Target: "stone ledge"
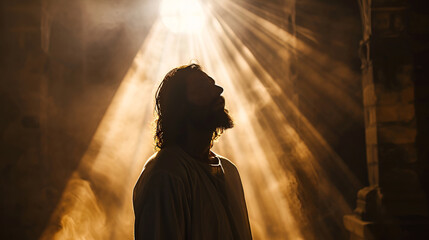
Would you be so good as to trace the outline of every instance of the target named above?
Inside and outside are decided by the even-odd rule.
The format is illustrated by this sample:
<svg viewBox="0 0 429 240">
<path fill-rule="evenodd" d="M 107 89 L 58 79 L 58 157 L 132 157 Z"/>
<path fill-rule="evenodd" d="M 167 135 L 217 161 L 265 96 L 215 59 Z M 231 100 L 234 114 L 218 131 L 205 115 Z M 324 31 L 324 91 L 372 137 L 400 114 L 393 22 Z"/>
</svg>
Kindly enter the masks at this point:
<svg viewBox="0 0 429 240">
<path fill-rule="evenodd" d="M 373 240 L 377 239 L 373 236 L 371 229 L 377 224 L 373 222 L 361 221 L 357 216 L 353 215 L 345 215 L 343 218 L 343 222 L 345 227 L 351 234 L 352 235 L 350 239 L 364 239 Z"/>
<path fill-rule="evenodd" d="M 362 221 L 358 216 L 352 214 L 343 216 L 343 222 L 345 227 L 350 233 L 350 240 L 425 240 L 429 239 L 429 222 L 427 218 L 416 218 L 411 216 L 407 218 L 389 219 L 385 219 L 383 223 L 381 222 Z"/>
</svg>

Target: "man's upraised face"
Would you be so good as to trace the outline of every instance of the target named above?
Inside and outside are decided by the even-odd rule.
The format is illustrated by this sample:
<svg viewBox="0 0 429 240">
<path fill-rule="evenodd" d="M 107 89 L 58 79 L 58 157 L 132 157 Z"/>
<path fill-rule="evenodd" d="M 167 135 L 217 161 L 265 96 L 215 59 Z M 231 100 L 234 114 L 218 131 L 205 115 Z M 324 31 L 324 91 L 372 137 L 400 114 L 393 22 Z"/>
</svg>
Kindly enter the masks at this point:
<svg viewBox="0 0 429 240">
<path fill-rule="evenodd" d="M 233 126 L 232 120 L 225 109 L 225 100 L 221 95 L 223 91 L 223 88 L 215 84 L 215 82 L 212 78 L 202 71 L 193 71 L 186 79 L 186 96 L 188 104 L 189 118 L 196 128 L 204 128 L 212 130 L 219 128 L 227 129 Z"/>
</svg>

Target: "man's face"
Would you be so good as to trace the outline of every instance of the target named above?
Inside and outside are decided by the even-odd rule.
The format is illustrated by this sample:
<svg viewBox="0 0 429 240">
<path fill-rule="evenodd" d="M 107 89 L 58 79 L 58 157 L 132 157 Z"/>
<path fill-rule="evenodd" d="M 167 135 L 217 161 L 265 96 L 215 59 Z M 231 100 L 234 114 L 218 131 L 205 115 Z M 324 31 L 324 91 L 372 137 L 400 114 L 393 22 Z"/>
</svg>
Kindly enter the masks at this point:
<svg viewBox="0 0 429 240">
<path fill-rule="evenodd" d="M 190 121 L 198 128 L 202 128 L 212 130 L 219 128 L 227 129 L 232 127 L 233 123 L 225 107 L 225 100 L 221 95 L 223 91 L 223 88 L 215 84 L 215 82 L 212 78 L 202 71 L 194 71 L 186 78 L 186 94 L 189 112 L 188 112 Z"/>
</svg>

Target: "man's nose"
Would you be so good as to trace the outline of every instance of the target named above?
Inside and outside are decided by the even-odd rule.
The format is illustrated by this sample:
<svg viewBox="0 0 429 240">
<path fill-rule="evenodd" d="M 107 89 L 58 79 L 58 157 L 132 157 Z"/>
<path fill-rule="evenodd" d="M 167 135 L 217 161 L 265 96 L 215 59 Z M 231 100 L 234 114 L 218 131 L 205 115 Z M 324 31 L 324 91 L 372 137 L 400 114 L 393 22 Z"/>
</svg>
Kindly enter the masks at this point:
<svg viewBox="0 0 429 240">
<path fill-rule="evenodd" d="M 218 93 L 218 95 L 223 94 L 221 93 L 225 90 L 223 88 L 217 85 L 216 84 L 216 89 Z"/>
</svg>

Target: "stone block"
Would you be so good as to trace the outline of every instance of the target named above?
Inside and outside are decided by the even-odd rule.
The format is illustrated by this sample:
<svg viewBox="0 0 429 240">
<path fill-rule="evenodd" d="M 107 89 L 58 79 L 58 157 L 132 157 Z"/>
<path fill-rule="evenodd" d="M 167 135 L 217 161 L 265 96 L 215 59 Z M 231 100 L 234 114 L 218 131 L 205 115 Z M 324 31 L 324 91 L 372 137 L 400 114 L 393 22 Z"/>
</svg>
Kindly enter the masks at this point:
<svg viewBox="0 0 429 240">
<path fill-rule="evenodd" d="M 398 107 L 397 111 L 399 115 L 399 121 L 409 122 L 415 118 L 415 109 L 414 104 L 407 104 L 403 105 L 398 105 Z"/>
<path fill-rule="evenodd" d="M 369 127 L 370 126 L 375 126 L 376 124 L 376 107 L 374 106 L 370 106 L 372 107 L 366 107 L 364 110 L 365 122 L 365 126 Z"/>
<path fill-rule="evenodd" d="M 400 98 L 401 102 L 406 103 L 413 103 L 414 101 L 414 87 L 408 87 L 403 89 L 402 89 L 400 93 Z"/>
<path fill-rule="evenodd" d="M 371 127 L 367 127 L 365 130 L 366 144 L 368 145 L 372 145 L 377 144 L 377 139 L 378 141 L 377 134 L 377 127 L 375 126 L 369 126 Z"/>
<path fill-rule="evenodd" d="M 370 61 L 368 62 L 366 62 L 364 66 L 363 64 L 362 75 L 362 84 L 364 90 L 368 85 L 373 85 L 374 80 L 373 77 L 373 69 L 372 62 Z"/>
<path fill-rule="evenodd" d="M 374 227 L 378 225 L 377 223 L 367 221 L 363 221 L 356 216 L 354 215 L 345 215 L 343 219 L 343 222 L 345 227 L 350 233 L 350 239 L 353 240 L 375 240 L 377 239 L 373 232 L 374 232 Z"/>
<path fill-rule="evenodd" d="M 40 31 L 40 6 L 27 6 L 27 4 L 18 4 L 14 6 L 10 4 L 6 4 L 3 12 L 5 17 L 3 18 L 5 21 L 7 27 L 13 31 Z"/>
<path fill-rule="evenodd" d="M 374 165 L 372 166 L 368 166 L 368 182 L 371 184 L 378 184 L 379 180 L 379 170 L 378 165 Z"/>
<path fill-rule="evenodd" d="M 376 97 L 375 93 L 374 84 L 369 84 L 366 86 L 364 86 L 363 92 L 363 96 L 364 106 L 371 106 L 375 105 L 376 101 Z"/>
<path fill-rule="evenodd" d="M 398 107 L 395 105 L 389 105 L 387 106 L 378 106 L 377 109 L 377 118 L 378 122 L 397 122 L 399 119 Z"/>
<path fill-rule="evenodd" d="M 398 92 L 394 91 L 377 91 L 377 105 L 390 105 L 395 104 L 399 101 L 400 97 L 400 95 Z"/>
<path fill-rule="evenodd" d="M 401 32 L 405 29 L 405 25 L 404 14 L 400 13 L 397 13 L 393 15 L 393 19 L 392 24 L 393 29 L 396 33 L 400 33 Z"/>
<path fill-rule="evenodd" d="M 398 168 L 400 164 L 398 163 L 402 162 L 402 159 L 406 157 L 402 150 L 403 149 L 398 148 L 398 146 L 394 144 L 380 144 L 379 146 L 378 144 L 380 168 L 382 172 L 384 172 L 394 168 Z"/>
<path fill-rule="evenodd" d="M 414 106 L 414 104 L 397 104 L 393 105 L 383 106 L 378 106 L 377 109 L 377 115 L 376 117 L 378 122 L 408 122 L 414 119 L 415 115 Z"/>
<path fill-rule="evenodd" d="M 367 156 L 368 178 L 371 185 L 376 185 L 378 184 L 379 176 L 379 164 L 378 153 L 378 149 L 377 145 L 367 145 L 366 151 L 367 155 Z"/>
<path fill-rule="evenodd" d="M 415 144 L 410 143 L 408 144 L 383 144 L 379 145 L 379 160 L 384 167 L 397 168 L 407 168 L 410 163 L 414 163 L 417 159 Z"/>
<path fill-rule="evenodd" d="M 375 144 L 371 145 L 367 144 L 367 149 L 366 147 L 367 155 L 367 162 L 368 166 L 378 165 L 378 145 Z"/>
<path fill-rule="evenodd" d="M 408 165 L 416 162 L 417 160 L 417 154 L 416 145 L 414 144 L 403 144 L 401 146 L 406 153 L 407 155 L 406 162 L 402 163 L 405 165 Z"/>
<path fill-rule="evenodd" d="M 391 24 L 390 21 L 390 14 L 385 12 L 379 12 L 373 15 L 376 15 L 374 16 L 373 17 L 373 28 L 377 31 L 383 32 L 389 30 Z"/>
<path fill-rule="evenodd" d="M 359 190 L 359 191 L 357 195 L 357 206 L 355 210 L 354 209 L 355 214 L 357 214 L 361 220 L 369 221 L 371 220 L 372 221 L 377 219 L 378 211 L 378 206 L 380 201 L 380 197 L 381 197 L 379 189 L 377 185 L 372 185 Z"/>
<path fill-rule="evenodd" d="M 377 141 L 380 143 L 386 143 L 401 144 L 414 143 L 416 138 L 417 131 L 416 131 L 415 127 L 404 126 L 398 125 L 388 125 L 386 126 L 379 126 L 378 129 L 378 137 Z"/>
<path fill-rule="evenodd" d="M 399 71 L 397 71 L 396 77 L 402 87 L 412 87 L 413 85 L 413 76 L 414 66 L 411 64 L 407 64 L 400 67 Z"/>
</svg>

